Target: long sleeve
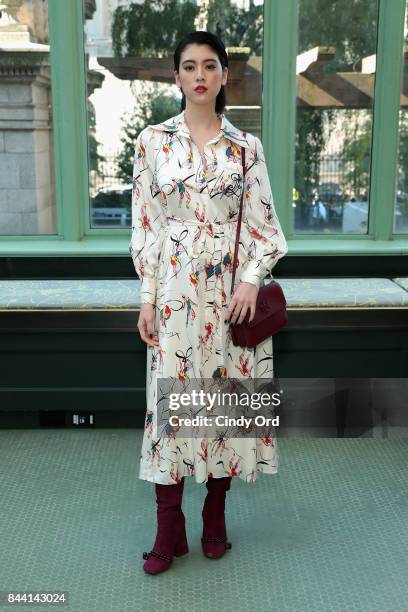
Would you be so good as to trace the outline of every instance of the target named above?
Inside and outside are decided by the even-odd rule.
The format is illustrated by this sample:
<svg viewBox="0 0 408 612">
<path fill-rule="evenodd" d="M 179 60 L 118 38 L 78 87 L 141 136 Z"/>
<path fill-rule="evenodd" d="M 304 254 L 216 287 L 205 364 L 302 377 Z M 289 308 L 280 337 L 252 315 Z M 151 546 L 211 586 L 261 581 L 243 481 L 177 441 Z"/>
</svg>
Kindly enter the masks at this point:
<svg viewBox="0 0 408 612">
<path fill-rule="evenodd" d="M 240 281 L 253 283 L 259 288 L 264 278 L 271 272 L 277 261 L 287 253 L 288 246 L 276 213 L 262 144 L 259 138 L 255 136 L 254 149 L 247 149 L 244 203 L 242 226 L 246 234 L 249 245 L 246 262 L 244 263 Z"/>
<path fill-rule="evenodd" d="M 129 248 L 135 268 L 141 282 L 141 289 L 140 293 L 141 303 L 156 304 L 156 279 L 163 236 L 163 228 L 165 224 L 165 216 L 159 190 L 154 179 L 154 153 L 151 140 L 149 143 L 149 130 L 147 126 L 139 135 L 136 141 L 133 170 L 133 181 L 131 211 L 132 215 L 132 230 Z"/>
</svg>

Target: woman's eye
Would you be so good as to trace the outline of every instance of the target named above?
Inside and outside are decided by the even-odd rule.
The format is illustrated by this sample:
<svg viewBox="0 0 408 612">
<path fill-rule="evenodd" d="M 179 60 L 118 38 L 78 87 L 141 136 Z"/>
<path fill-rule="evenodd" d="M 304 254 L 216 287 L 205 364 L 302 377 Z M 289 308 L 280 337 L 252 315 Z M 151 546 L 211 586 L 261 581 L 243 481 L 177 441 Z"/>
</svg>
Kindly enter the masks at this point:
<svg viewBox="0 0 408 612">
<path fill-rule="evenodd" d="M 189 71 L 194 68 L 192 67 L 194 66 L 188 66 L 184 68 L 186 69 L 185 70 Z M 207 65 L 207 68 L 214 69 L 215 67 L 215 65 Z"/>
</svg>

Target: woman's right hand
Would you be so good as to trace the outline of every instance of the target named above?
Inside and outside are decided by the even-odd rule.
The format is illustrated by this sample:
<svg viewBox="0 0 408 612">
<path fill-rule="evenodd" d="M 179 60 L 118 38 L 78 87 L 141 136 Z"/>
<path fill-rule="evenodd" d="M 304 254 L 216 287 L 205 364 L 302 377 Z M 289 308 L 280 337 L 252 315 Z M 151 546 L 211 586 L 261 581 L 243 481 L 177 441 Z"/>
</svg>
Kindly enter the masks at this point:
<svg viewBox="0 0 408 612">
<path fill-rule="evenodd" d="M 144 342 L 151 346 L 155 346 L 159 344 L 158 335 L 154 328 L 154 321 L 155 317 L 154 308 L 153 304 L 147 303 L 141 304 L 141 307 L 137 326 L 141 337 Z"/>
</svg>

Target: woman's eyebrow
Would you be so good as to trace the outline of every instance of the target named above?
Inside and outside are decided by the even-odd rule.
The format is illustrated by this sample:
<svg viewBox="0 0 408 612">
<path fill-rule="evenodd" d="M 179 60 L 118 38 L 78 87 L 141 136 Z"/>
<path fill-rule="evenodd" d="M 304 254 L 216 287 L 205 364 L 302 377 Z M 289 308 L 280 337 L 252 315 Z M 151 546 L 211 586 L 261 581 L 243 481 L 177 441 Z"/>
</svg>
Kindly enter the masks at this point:
<svg viewBox="0 0 408 612">
<path fill-rule="evenodd" d="M 196 63 L 196 61 L 194 60 L 186 60 L 182 62 L 183 65 L 188 62 Z M 202 61 L 205 61 L 203 62 L 208 61 L 216 61 L 216 59 L 214 58 L 208 58 Z"/>
</svg>

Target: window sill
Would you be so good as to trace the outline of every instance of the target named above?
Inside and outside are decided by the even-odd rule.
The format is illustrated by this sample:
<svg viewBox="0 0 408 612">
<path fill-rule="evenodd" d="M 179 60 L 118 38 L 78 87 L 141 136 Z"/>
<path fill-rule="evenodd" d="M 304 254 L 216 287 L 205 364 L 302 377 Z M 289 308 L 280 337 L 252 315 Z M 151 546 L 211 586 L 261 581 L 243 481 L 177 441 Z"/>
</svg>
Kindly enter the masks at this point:
<svg viewBox="0 0 408 612">
<path fill-rule="evenodd" d="M 322 238 L 296 239 L 288 239 L 289 250 L 288 254 L 297 255 L 367 255 L 404 255 L 408 254 L 408 237 L 399 237 L 392 240 L 374 240 L 360 237 L 352 238 L 343 238 L 341 235 L 338 239 Z"/>
<path fill-rule="evenodd" d="M 88 236 L 81 241 L 70 241 L 60 238 L 44 236 L 32 237 L 23 236 L 17 237 L 0 236 L 0 257 L 10 257 L 14 256 L 29 257 L 64 256 L 107 256 L 130 257 L 129 248 L 130 236 L 109 237 L 98 235 L 93 237 Z M 408 237 L 400 237 L 390 241 L 381 240 L 377 241 L 359 238 L 353 239 L 349 238 L 325 239 L 318 238 L 296 239 L 288 239 L 288 256 L 295 255 L 315 256 L 332 255 L 404 255 L 408 255 Z"/>
</svg>

